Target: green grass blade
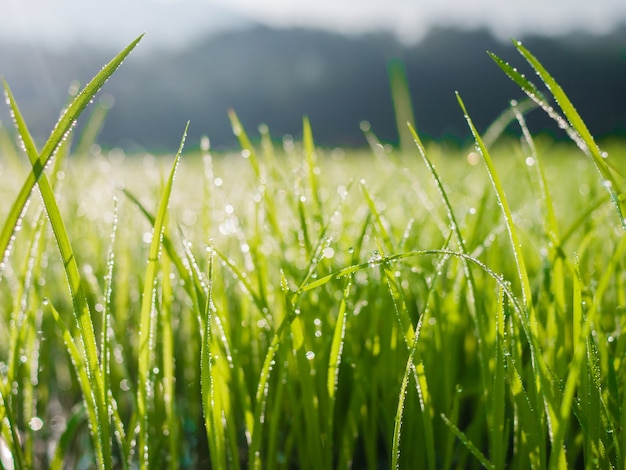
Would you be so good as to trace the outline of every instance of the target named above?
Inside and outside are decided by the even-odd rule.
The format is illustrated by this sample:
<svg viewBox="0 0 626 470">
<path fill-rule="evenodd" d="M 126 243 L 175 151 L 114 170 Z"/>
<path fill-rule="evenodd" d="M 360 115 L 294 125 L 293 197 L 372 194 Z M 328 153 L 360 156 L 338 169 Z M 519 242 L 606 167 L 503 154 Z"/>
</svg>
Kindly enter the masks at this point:
<svg viewBox="0 0 626 470">
<path fill-rule="evenodd" d="M 208 287 L 209 291 L 208 301 L 206 305 L 204 317 L 204 331 L 202 336 L 201 353 L 200 359 L 201 363 L 201 379 L 202 403 L 211 461 L 213 468 L 225 468 L 226 464 L 226 452 L 224 444 L 224 428 L 221 422 L 222 414 L 221 407 L 217 405 L 215 397 L 216 392 L 215 387 L 211 353 L 212 332 L 211 331 L 213 302 L 212 304 L 213 262 L 212 255 L 209 259 Z"/>
<path fill-rule="evenodd" d="M 70 453 L 70 448 L 73 441 L 87 418 L 85 405 L 77 407 L 68 420 L 64 431 L 59 440 L 52 459 L 50 463 L 50 470 L 64 470 L 64 461 Z"/>
<path fill-rule="evenodd" d="M 444 422 L 478 460 L 485 469 L 491 470 L 495 470 L 496 468 L 494 464 L 490 462 L 487 458 L 468 438 L 462 431 L 443 414 L 441 416 Z"/>
<path fill-rule="evenodd" d="M 573 132 L 568 131 L 568 127 L 556 117 L 552 110 L 541 97 L 536 87 L 510 66 L 493 54 L 490 54 L 503 71 L 521 87 L 531 98 L 535 100 L 567 131 L 569 136 L 575 141 L 584 152 L 590 156 L 602 179 L 603 186 L 608 190 L 617 212 L 622 228 L 626 230 L 626 221 L 624 217 L 623 197 L 621 185 L 618 185 L 603 153 L 598 146 L 586 125 L 567 95 L 562 88 L 540 62 L 524 47 L 520 41 L 513 40 L 513 44 L 532 67 L 554 97 L 556 102 L 562 111 Z"/>
<path fill-rule="evenodd" d="M 404 123 L 408 123 L 413 126 L 415 121 L 405 65 L 400 59 L 392 59 L 388 65 L 388 74 L 396 124 L 399 140 L 399 147 L 401 152 L 407 152 L 411 145 L 411 136 Z"/>
<path fill-rule="evenodd" d="M 97 348 L 97 344 L 89 307 L 76 260 L 67 231 L 52 189 L 46 175 L 42 174 L 38 181 L 39 188 L 48 218 L 50 222 L 65 269 L 67 283 L 74 308 L 73 313 L 80 331 L 80 338 L 83 346 L 82 350 L 87 364 L 87 372 L 93 384 L 95 394 L 86 394 L 85 398 L 89 407 L 94 409 L 99 421 L 91 423 L 94 436 L 96 453 L 99 464 L 103 467 L 108 467 L 111 458 L 110 445 L 110 434 L 108 414 Z M 10 91 L 7 86 L 6 91 L 15 122 L 34 171 L 37 171 L 39 159 L 34 142 L 18 107 Z"/>
<path fill-rule="evenodd" d="M 537 108 L 538 106 L 530 97 L 519 102 L 515 100 L 511 101 L 511 106 L 506 108 L 489 126 L 483 135 L 483 141 L 488 148 L 497 141 L 499 137 L 503 134 L 508 125 L 516 119 L 518 114 L 522 115 L 522 116 Z"/>
<path fill-rule="evenodd" d="M 187 122 L 170 174 L 163 191 L 157 212 L 150 246 L 142 297 L 139 332 L 137 392 L 137 419 L 139 424 L 138 449 L 140 468 L 145 469 L 149 468 L 150 462 L 148 423 L 151 411 L 150 399 L 154 383 L 150 375 L 151 355 L 155 346 L 153 337 L 154 328 L 152 311 L 155 307 L 155 287 L 159 266 L 159 261 L 162 239 L 170 196 L 176 171 L 183 149 L 189 124 Z"/>
<path fill-rule="evenodd" d="M 89 83 L 72 102 L 57 123 L 33 166 L 34 171 L 30 172 L 10 210 L 0 233 L 0 271 L 2 267 L 2 263 L 7 256 L 10 245 L 11 239 L 24 213 L 26 205 L 35 184 L 42 174 L 46 166 L 71 129 L 81 113 L 108 79 L 117 69 L 123 61 L 139 42 L 143 35 L 136 39 L 105 66 Z M 5 92 L 9 93 L 8 84 L 3 80 Z M 25 150 L 29 151 L 28 143 Z"/>
<path fill-rule="evenodd" d="M 462 109 L 478 148 L 482 156 L 497 197 L 499 205 L 503 213 L 513 252 L 522 291 L 522 299 L 527 312 L 530 317 L 530 327 L 534 330 L 536 326 L 533 317 L 532 292 L 521 246 L 510 208 L 502 185 L 490 155 L 471 119 L 459 94 L 457 92 L 457 99 Z"/>
<path fill-rule="evenodd" d="M 228 113 L 234 135 L 236 136 L 242 149 L 244 158 L 248 159 L 253 170 L 255 176 L 257 180 L 261 180 L 261 167 L 257 156 L 256 151 L 249 138 L 235 111 L 231 109 Z"/>
<path fill-rule="evenodd" d="M 92 379 L 88 373 L 89 366 L 85 359 L 85 354 L 81 351 L 81 347 L 74 339 L 66 323 L 64 322 L 56 308 L 50 303 L 45 301 L 52 316 L 64 340 L 69 355 L 73 363 L 77 378 L 81 386 L 85 400 L 85 406 L 88 418 L 92 426 L 99 426 L 100 416 L 98 416 L 96 408 L 88 397 L 92 397 L 96 392 L 92 387 Z M 109 450 L 109 455 L 105 457 L 108 461 L 109 465 L 112 465 L 111 460 L 111 454 Z M 96 453 L 103 452 L 96 447 L 95 449 Z M 100 467 L 105 468 L 101 463 Z M 102 459 L 104 457 L 98 456 Z"/>
<path fill-rule="evenodd" d="M 415 329 L 412 343 L 404 374 L 402 381 L 394 423 L 394 431 L 393 438 L 391 468 L 399 469 L 401 428 L 404 414 L 405 403 L 408 390 L 409 381 L 412 374 L 416 379 L 416 384 L 418 391 L 422 392 L 422 386 L 418 377 L 423 377 L 423 363 L 420 357 L 416 362 L 419 336 L 423 321 L 424 315 L 422 315 L 419 320 Z M 433 457 L 429 451 L 428 460 L 429 468 L 434 469 L 436 464 Z M 422 413 L 426 413 L 430 418 L 431 409 L 424 409 L 427 403 L 421 398 Z M 428 423 L 431 425 L 425 427 L 431 431 L 426 433 L 432 441 L 432 423 Z M 431 450 L 431 444 L 426 449 Z"/>
<path fill-rule="evenodd" d="M 340 304 L 332 340 L 329 357 L 327 384 L 327 389 L 328 395 L 331 401 L 330 409 L 332 410 L 334 406 L 336 390 L 338 385 L 339 367 L 341 363 L 347 319 L 347 300 L 352 284 L 350 278 L 347 278 L 343 292 L 343 296 Z M 332 418 L 332 411 L 330 415 Z"/>
<path fill-rule="evenodd" d="M 163 387 L 163 398 L 166 417 L 164 427 L 167 432 L 169 469 L 174 470 L 179 467 L 179 432 L 175 384 L 175 351 L 174 334 L 172 324 L 172 301 L 174 294 L 170 274 L 172 262 L 164 252 L 161 264 L 162 300 L 161 304 L 162 312 L 159 323 L 159 333 L 162 339 Z"/>
<path fill-rule="evenodd" d="M 64 143 L 77 118 L 104 83 L 118 67 L 142 37 L 132 43 L 102 69 L 72 102 L 57 123 L 41 152 L 38 152 L 15 100 L 7 84 L 3 81 L 4 87 L 21 140 L 33 167 L 14 202 L 0 233 L 0 251 L 4 260 L 8 254 L 11 241 L 23 215 L 34 184 L 39 181 L 39 186 L 46 209 L 66 271 L 68 285 L 80 334 L 88 374 L 94 386 L 94 393 L 87 393 L 88 380 L 80 381 L 90 413 L 91 428 L 94 438 L 94 446 L 98 463 L 103 468 L 110 467 L 111 456 L 108 411 L 99 364 L 95 336 L 88 306 L 74 254 L 50 184 L 44 174 L 45 166 Z"/>
<path fill-rule="evenodd" d="M 311 125 L 309 120 L 306 116 L 303 120 L 303 146 L 306 157 L 311 195 L 315 204 L 315 218 L 319 221 L 323 220 L 322 209 L 322 202 L 320 196 L 318 176 L 316 173 L 320 168 L 316 168 L 315 155 L 315 149 Z"/>
<path fill-rule="evenodd" d="M 495 364 L 493 378 L 493 382 L 488 399 L 487 407 L 490 411 L 487 416 L 492 418 L 489 426 L 490 430 L 490 456 L 495 468 L 504 468 L 506 454 L 505 415 L 505 358 L 504 350 L 505 346 L 504 341 L 505 329 L 504 325 L 505 321 L 504 300 L 503 294 L 500 288 L 496 316 Z"/>
<path fill-rule="evenodd" d="M 394 252 L 395 243 L 388 229 L 387 224 L 384 218 L 377 208 L 374 200 L 371 196 L 365 181 L 361 181 L 360 187 L 371 212 L 373 215 L 376 226 L 384 244 L 384 250 L 388 253 Z M 382 253 L 383 257 L 386 253 Z"/>
</svg>

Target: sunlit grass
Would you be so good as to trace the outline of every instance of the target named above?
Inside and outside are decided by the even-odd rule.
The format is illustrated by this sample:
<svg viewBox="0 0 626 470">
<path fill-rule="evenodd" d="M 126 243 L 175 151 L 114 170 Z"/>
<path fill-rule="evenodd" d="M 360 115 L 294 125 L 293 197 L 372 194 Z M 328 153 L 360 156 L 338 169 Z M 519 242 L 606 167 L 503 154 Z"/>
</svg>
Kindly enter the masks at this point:
<svg viewBox="0 0 626 470">
<path fill-rule="evenodd" d="M 520 51 L 538 71 L 563 108 L 564 118 L 549 108 L 576 143 L 568 144 L 530 135 L 523 116 L 529 105 L 521 103 L 504 116 L 520 129 L 521 141 L 481 135 L 459 97 L 478 148 L 446 150 L 440 144 L 424 144 L 413 127 L 408 128 L 416 145 L 399 153 L 376 142 L 375 130 L 362 126 L 373 149 L 316 149 L 313 123 L 304 118 L 301 142 L 278 145 L 263 128 L 261 142 L 251 142 L 234 111 L 229 115 L 242 151 L 213 155 L 206 139 L 201 149 L 183 150 L 176 156 L 124 155 L 119 151 L 68 156 L 64 122 L 39 153 L 13 99 L 11 103 L 26 152 L 13 145 L 6 129 L 0 127 L 0 187 L 3 261 L 0 273 L 0 461 L 3 467 L 96 466 L 103 468 L 382 468 L 509 468 L 624 467 L 626 413 L 623 321 L 626 298 L 623 256 L 626 244 L 621 221 L 623 146 L 607 143 L 607 159 L 545 70 L 520 45 Z M 543 109 L 549 107 L 537 88 L 496 57 L 498 63 Z M 78 148 L 89 149 L 95 134 L 88 134 Z M 92 99 L 78 95 L 73 110 Z M 135 43 L 111 63 L 118 65 Z M 29 195 L 36 183 L 41 197 Z"/>
</svg>

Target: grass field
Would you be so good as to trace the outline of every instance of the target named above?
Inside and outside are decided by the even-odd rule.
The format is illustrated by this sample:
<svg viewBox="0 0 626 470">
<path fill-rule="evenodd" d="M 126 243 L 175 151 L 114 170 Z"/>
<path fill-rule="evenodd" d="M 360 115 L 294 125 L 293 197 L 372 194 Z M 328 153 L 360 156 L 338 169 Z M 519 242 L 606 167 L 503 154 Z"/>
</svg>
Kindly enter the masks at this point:
<svg viewBox="0 0 626 470">
<path fill-rule="evenodd" d="M 181 150 L 175 158 L 101 151 L 69 155 L 73 122 L 136 43 L 132 43 L 76 97 L 45 144 L 37 149 L 5 83 L 24 149 L 16 147 L 6 129 L 0 128 L 0 252 L 5 253 L 0 269 L 0 461 L 3 468 L 429 468 L 624 468 L 626 464 L 626 336 L 622 335 L 626 307 L 623 198 L 624 141 L 605 141 L 601 151 L 555 82 L 520 44 L 517 49 L 539 73 L 560 108 L 550 108 L 537 88 L 508 65 L 494 60 L 529 96 L 560 122 L 574 142 L 566 143 L 528 134 L 521 111 L 514 120 L 522 139 L 482 137 L 475 130 L 476 148 L 461 149 L 417 142 L 399 151 L 377 144 L 373 131 L 363 126 L 372 149 L 315 149 L 311 124 L 304 119 L 302 141 L 277 144 L 263 128 L 261 141 L 251 144 L 235 113 L 230 116 L 243 150 L 230 154 L 212 154 L 207 139 L 200 149 Z M 77 148 L 95 148 L 88 132 Z"/>
</svg>

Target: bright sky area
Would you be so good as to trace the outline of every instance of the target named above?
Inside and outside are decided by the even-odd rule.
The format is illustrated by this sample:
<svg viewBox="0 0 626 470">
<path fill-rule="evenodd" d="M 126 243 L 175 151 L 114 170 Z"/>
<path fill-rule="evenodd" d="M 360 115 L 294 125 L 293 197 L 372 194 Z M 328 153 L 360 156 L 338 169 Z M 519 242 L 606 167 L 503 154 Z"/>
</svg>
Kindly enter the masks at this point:
<svg viewBox="0 0 626 470">
<path fill-rule="evenodd" d="M 458 0 L 109 0 L 105 2 L 90 0 L 0 0 L 0 42 L 16 40 L 34 43 L 45 43 L 52 47 L 64 47 L 69 44 L 100 44 L 117 48 L 143 32 L 148 33 L 142 47 L 177 47 L 208 33 L 257 23 L 272 26 L 295 26 L 312 27 L 353 34 L 384 31 L 393 33 L 406 42 L 418 41 L 432 26 L 469 28 L 486 27 L 502 38 L 528 33 L 557 34 L 579 30 L 602 34 L 620 23 L 626 23 L 626 0 L 527 0 L 523 1 L 493 0 L 462 1 Z"/>
</svg>

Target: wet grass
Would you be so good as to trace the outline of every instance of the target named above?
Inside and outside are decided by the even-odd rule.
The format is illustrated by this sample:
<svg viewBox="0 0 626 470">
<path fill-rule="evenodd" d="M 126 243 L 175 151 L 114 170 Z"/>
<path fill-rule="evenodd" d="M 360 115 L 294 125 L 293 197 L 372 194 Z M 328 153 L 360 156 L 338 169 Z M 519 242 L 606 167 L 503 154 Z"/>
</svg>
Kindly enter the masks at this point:
<svg viewBox="0 0 626 470">
<path fill-rule="evenodd" d="M 399 152 L 378 144 L 374 132 L 363 125 L 371 150 L 316 149 L 313 123 L 303 120 L 302 142 L 277 144 L 263 127 L 260 142 L 252 143 L 234 112 L 229 115 L 242 150 L 231 154 L 213 154 L 206 139 L 199 150 L 181 151 L 174 157 L 124 156 L 118 151 L 69 155 L 72 122 L 136 43 L 106 67 L 75 101 L 40 152 L 30 137 L 14 100 L 9 99 L 25 149 L 15 148 L 6 130 L 0 127 L 0 198 L 2 264 L 0 274 L 0 461 L 2 467 L 155 468 L 564 468 L 577 467 L 624 468 L 626 406 L 623 321 L 626 304 L 622 194 L 623 142 L 607 142 L 601 151 L 556 83 L 520 44 L 518 50 L 538 72 L 561 108 L 551 108 L 537 87 L 496 57 L 496 62 L 535 102 L 563 125 L 572 145 L 530 135 L 524 120 L 527 104 L 514 105 L 505 115 L 520 130 L 521 140 L 500 139 L 497 132 L 478 133 L 460 96 L 477 148 L 451 150 L 438 144 L 424 144 L 412 126 L 408 129 L 416 145 Z M 81 140 L 81 148 L 88 149 L 94 136 Z"/>
</svg>

